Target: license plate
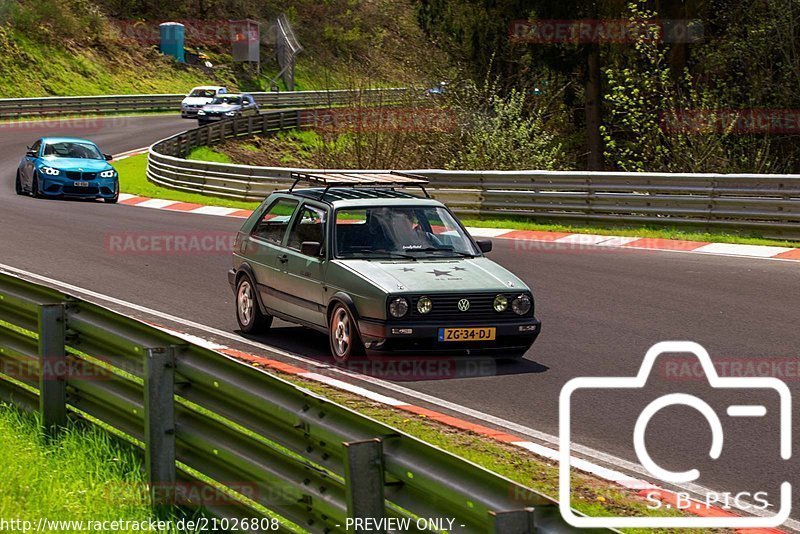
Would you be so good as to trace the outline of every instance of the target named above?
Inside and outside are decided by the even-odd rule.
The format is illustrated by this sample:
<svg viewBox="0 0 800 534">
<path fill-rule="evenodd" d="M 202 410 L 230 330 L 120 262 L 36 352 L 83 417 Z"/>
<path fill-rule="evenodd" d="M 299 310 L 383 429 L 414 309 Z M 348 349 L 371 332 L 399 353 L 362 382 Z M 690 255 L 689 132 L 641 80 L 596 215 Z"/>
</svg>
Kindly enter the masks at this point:
<svg viewBox="0 0 800 534">
<path fill-rule="evenodd" d="M 74 186 L 77 187 L 88 187 L 89 185 L 89 183 L 84 181 L 76 181 L 78 182 L 74 182 Z"/>
<path fill-rule="evenodd" d="M 438 340 L 448 342 L 471 341 L 488 341 L 495 340 L 496 336 L 496 327 L 481 327 L 479 328 L 439 328 Z"/>
</svg>

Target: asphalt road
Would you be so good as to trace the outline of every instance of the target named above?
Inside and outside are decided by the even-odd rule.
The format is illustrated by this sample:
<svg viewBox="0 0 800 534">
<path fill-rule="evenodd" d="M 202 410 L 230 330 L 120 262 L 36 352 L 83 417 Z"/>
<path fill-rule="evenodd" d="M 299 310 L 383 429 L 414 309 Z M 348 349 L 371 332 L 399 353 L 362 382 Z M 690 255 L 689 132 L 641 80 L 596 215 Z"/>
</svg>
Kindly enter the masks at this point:
<svg viewBox="0 0 800 534">
<path fill-rule="evenodd" d="M 785 379 L 797 397 L 800 336 L 800 268 L 796 263 L 666 252 L 609 249 L 601 247 L 556 247 L 546 244 L 496 240 L 492 258 L 518 274 L 533 287 L 544 332 L 523 361 L 514 365 L 463 359 L 397 376 L 384 361 L 358 368 L 385 380 L 551 434 L 558 434 L 558 399 L 562 385 L 575 376 L 630 376 L 635 375 L 648 348 L 659 340 L 693 340 L 704 345 L 716 362 L 767 363 L 793 375 Z M 37 200 L 13 194 L 13 174 L 26 145 L 40 135 L 85 135 L 95 140 L 104 152 L 114 153 L 141 147 L 192 125 L 177 117 L 85 119 L 83 124 L 54 123 L 47 132 L 28 126 L 0 126 L 0 169 L 0 262 L 226 331 L 236 331 L 231 292 L 225 276 L 230 257 L 225 245 L 198 254 L 130 253 L 109 246 L 119 236 L 230 236 L 241 222 L 221 217 L 185 214 L 93 202 Z M 640 410 L 655 397 L 668 392 L 698 393 L 716 409 L 726 430 L 723 456 L 717 461 L 708 460 L 709 428 L 698 414 L 682 407 L 668 408 L 653 419 L 646 442 L 655 460 L 674 471 L 698 467 L 702 474 L 697 483 L 723 491 L 767 491 L 775 502 L 779 481 L 800 482 L 797 460 L 781 461 L 778 454 L 778 408 L 774 398 L 757 393 L 711 390 L 700 380 L 688 380 L 674 370 L 685 371 L 684 359 L 659 364 L 644 391 L 575 395 L 573 441 L 634 462 L 636 458 L 631 445 L 632 430 Z M 258 340 L 328 362 L 325 337 L 278 321 L 273 333 Z M 766 418 L 735 419 L 725 416 L 725 405 L 757 403 L 768 406 Z"/>
</svg>

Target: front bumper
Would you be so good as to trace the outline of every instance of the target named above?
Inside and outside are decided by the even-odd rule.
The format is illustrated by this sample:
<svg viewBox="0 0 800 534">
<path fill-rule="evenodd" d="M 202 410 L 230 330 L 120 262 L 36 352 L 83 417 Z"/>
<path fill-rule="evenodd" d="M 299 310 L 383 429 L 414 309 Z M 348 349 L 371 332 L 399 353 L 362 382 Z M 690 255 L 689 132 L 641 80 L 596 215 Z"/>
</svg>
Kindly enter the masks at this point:
<svg viewBox="0 0 800 534">
<path fill-rule="evenodd" d="M 358 324 L 362 340 L 373 350 L 391 352 L 421 352 L 482 354 L 502 356 L 514 352 L 525 351 L 534 343 L 541 331 L 541 322 L 534 317 L 524 317 L 514 321 L 492 322 L 448 322 L 441 324 L 398 321 L 391 322 L 369 319 L 359 319 Z M 439 341 L 439 328 L 465 328 L 467 327 L 492 327 L 496 329 L 495 339 L 490 341 Z"/>
<path fill-rule="evenodd" d="M 40 177 L 40 191 L 43 195 L 51 197 L 92 198 L 114 198 L 118 193 L 119 187 L 118 178 L 98 178 L 83 181 L 87 186 L 75 186 L 76 180 L 67 179 L 58 176 L 52 177 L 48 176 Z"/>
</svg>

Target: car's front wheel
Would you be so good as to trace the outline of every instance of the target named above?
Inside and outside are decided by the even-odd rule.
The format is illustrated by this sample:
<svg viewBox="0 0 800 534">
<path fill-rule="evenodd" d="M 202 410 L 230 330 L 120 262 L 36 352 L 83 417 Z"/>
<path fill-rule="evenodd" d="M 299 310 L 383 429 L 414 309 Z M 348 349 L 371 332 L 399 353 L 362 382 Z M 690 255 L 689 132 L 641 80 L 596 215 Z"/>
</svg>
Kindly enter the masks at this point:
<svg viewBox="0 0 800 534">
<path fill-rule="evenodd" d="M 268 330 L 274 318 L 261 312 L 257 299 L 255 285 L 252 280 L 247 274 L 243 274 L 239 279 L 237 283 L 236 296 L 236 309 L 237 321 L 242 332 L 248 334 L 256 334 Z"/>
<path fill-rule="evenodd" d="M 21 195 L 25 193 L 22 187 L 21 178 L 19 170 L 18 169 L 16 173 L 15 186 L 15 191 L 17 195 Z"/>
<path fill-rule="evenodd" d="M 33 177 L 31 189 L 31 196 L 35 198 L 42 198 L 42 194 L 39 188 L 39 182 L 38 173 L 35 172 Z"/>
<path fill-rule="evenodd" d="M 334 359 L 337 364 L 343 364 L 350 361 L 354 358 L 363 354 L 363 345 L 360 338 L 356 322 L 347 307 L 341 303 L 337 303 L 334 308 L 331 314 L 329 324 L 329 339 L 331 351 Z"/>
</svg>

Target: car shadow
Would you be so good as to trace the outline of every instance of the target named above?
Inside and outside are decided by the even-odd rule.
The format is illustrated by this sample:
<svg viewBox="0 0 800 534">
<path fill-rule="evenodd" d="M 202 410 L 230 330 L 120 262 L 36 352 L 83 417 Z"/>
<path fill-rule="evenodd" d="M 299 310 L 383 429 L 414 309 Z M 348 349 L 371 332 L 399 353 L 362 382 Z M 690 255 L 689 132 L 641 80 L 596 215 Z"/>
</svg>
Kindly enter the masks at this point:
<svg viewBox="0 0 800 534">
<path fill-rule="evenodd" d="M 523 359 L 506 361 L 491 357 L 462 354 L 411 354 L 373 353 L 338 367 L 344 370 L 378 379 L 396 382 L 406 382 L 478 378 L 494 376 L 543 373 L 549 370 L 548 367 L 530 359 L 530 355 Z M 277 348 L 299 354 L 321 364 L 336 365 L 331 355 L 327 336 L 316 331 L 298 326 L 276 326 L 271 328 L 268 334 L 256 336 L 236 332 L 248 339 L 273 346 Z"/>
</svg>

